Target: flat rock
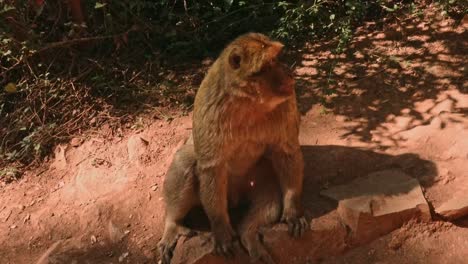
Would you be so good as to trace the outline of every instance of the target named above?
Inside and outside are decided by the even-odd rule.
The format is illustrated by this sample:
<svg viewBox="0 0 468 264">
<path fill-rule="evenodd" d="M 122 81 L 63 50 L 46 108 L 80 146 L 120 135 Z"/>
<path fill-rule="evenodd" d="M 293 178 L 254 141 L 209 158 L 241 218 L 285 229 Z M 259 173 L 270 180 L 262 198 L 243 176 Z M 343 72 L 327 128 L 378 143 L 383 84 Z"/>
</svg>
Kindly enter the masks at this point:
<svg viewBox="0 0 468 264">
<path fill-rule="evenodd" d="M 359 244 L 365 243 L 390 232 L 400 227 L 406 222 L 413 218 L 417 218 L 428 222 L 431 218 L 429 207 L 424 197 L 418 181 L 399 170 L 385 170 L 372 173 L 364 177 L 358 178 L 351 183 L 331 188 L 321 192 L 321 194 L 338 201 L 338 213 L 342 220 L 352 231 L 352 242 Z"/>
<path fill-rule="evenodd" d="M 132 162 L 139 162 L 139 160 L 147 150 L 147 145 L 148 143 L 143 139 L 141 135 L 133 135 L 128 139 L 127 146 L 128 160 Z"/>
<path fill-rule="evenodd" d="M 72 140 L 71 138 L 70 145 L 74 147 L 78 147 L 82 144 L 83 140 L 80 138 L 73 138 Z"/>
<path fill-rule="evenodd" d="M 468 196 L 465 191 L 460 191 L 455 193 L 451 199 L 442 204 L 438 207 L 435 209 L 436 213 L 444 217 L 449 220 L 454 220 L 465 216 L 468 215 Z"/>
<path fill-rule="evenodd" d="M 264 228 L 263 232 L 263 238 L 265 246 L 277 263 L 288 263 L 293 264 L 314 263 L 319 259 L 332 255 L 336 255 L 344 251 L 346 244 L 347 231 L 345 226 L 341 222 L 335 210 L 311 221 L 311 229 L 300 238 L 294 239 L 288 235 L 286 224 L 277 224 L 270 228 Z M 208 242 L 208 234 L 204 234 L 188 239 L 184 238 L 179 240 L 175 250 L 172 263 L 177 264 L 213 264 L 236 263 L 250 263 L 248 255 L 242 251 L 237 250 L 235 258 L 231 259 L 225 259 L 211 254 L 212 243 Z"/>
</svg>

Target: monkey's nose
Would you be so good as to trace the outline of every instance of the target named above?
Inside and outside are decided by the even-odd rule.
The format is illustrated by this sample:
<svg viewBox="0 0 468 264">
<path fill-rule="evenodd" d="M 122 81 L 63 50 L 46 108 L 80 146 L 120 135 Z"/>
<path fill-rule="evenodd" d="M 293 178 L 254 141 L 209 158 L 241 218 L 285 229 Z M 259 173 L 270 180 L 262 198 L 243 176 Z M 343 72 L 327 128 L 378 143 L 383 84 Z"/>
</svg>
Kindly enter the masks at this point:
<svg viewBox="0 0 468 264">
<path fill-rule="evenodd" d="M 283 96 L 288 96 L 292 94 L 293 90 L 292 86 L 281 86 L 279 90 L 279 94 Z"/>
</svg>

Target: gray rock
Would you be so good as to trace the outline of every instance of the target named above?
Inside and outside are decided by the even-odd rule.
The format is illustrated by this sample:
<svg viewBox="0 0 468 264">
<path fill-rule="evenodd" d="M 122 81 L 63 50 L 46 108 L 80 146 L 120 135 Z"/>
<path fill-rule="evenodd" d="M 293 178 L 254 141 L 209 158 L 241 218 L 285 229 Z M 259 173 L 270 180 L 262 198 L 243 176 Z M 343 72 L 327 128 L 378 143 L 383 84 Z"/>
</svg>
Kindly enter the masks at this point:
<svg viewBox="0 0 468 264">
<path fill-rule="evenodd" d="M 355 180 L 348 184 L 335 187 L 329 189 L 321 192 L 321 194 L 338 201 L 338 212 L 343 222 L 353 231 L 352 238 L 353 242 L 359 244 L 368 242 L 378 237 L 388 233 L 400 227 L 406 222 L 413 218 L 418 218 L 425 221 L 431 220 L 430 210 L 422 192 L 418 181 L 399 170 L 386 170 L 373 173 Z"/>
<path fill-rule="evenodd" d="M 468 215 L 468 197 L 467 193 L 464 189 L 463 191 L 456 192 L 452 198 L 439 206 L 435 209 L 436 213 L 444 217 L 449 220 L 454 220 L 465 216 Z"/>
<path fill-rule="evenodd" d="M 314 263 L 319 259 L 329 256 L 336 255 L 344 251 L 346 247 L 347 228 L 342 224 L 335 210 L 318 218 L 313 219 L 311 223 L 311 229 L 300 238 L 294 239 L 290 237 L 285 224 L 277 224 L 270 228 L 265 228 L 262 233 L 265 246 L 273 258 L 278 263 L 288 263 L 293 264 Z M 236 253 L 235 258 L 227 261 L 221 257 L 211 254 L 212 243 L 206 241 L 209 241 L 209 234 L 206 233 L 189 239 L 183 238 L 179 240 L 174 253 L 172 263 L 177 264 L 213 264 L 236 263 L 250 263 L 249 258 L 246 253 L 239 249 Z"/>
</svg>

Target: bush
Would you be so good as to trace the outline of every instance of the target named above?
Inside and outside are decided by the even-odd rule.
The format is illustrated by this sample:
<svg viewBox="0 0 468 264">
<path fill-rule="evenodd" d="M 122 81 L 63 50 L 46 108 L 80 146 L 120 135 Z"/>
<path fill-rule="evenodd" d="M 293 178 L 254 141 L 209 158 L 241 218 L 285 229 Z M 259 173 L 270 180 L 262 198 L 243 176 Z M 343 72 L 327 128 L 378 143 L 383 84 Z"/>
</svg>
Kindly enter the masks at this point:
<svg viewBox="0 0 468 264">
<path fill-rule="evenodd" d="M 82 129 L 104 122 L 113 107 L 127 108 L 129 102 L 149 103 L 154 106 L 178 101 L 177 96 L 172 96 L 174 83 L 165 74 L 167 69 L 191 60 L 215 55 L 230 40 L 242 33 L 249 31 L 263 32 L 290 44 L 294 45 L 328 36 L 337 36 L 336 52 L 342 52 L 352 36 L 353 28 L 365 19 L 378 19 L 413 2 L 409 1 L 375 0 L 362 1 L 358 0 L 270 1 L 236 1 L 232 0 L 214 1 L 162 0 L 158 1 L 140 0 L 109 1 L 11 0 L 2 0 L 0 4 L 0 85 L 3 89 L 0 94 L 0 167 L 3 161 L 18 161 L 27 164 L 49 153 L 51 147 Z M 442 0 L 448 11 L 465 10 L 462 1 Z"/>
</svg>

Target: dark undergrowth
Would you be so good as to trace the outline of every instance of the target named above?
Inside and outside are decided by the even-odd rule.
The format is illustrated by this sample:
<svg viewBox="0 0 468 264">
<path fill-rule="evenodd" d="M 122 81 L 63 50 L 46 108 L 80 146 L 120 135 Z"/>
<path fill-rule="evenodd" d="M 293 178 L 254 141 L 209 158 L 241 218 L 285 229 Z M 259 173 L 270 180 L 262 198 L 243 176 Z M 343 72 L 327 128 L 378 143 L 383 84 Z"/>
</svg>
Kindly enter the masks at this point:
<svg viewBox="0 0 468 264">
<path fill-rule="evenodd" d="M 335 41 L 334 53 L 345 52 L 347 44 L 353 36 L 354 29 L 365 21 L 379 21 L 398 12 L 418 12 L 426 2 L 381 0 L 362 1 L 358 0 L 270 1 L 199 1 L 177 0 L 148 1 L 144 0 L 128 1 L 111 1 L 5 0 L 0 2 L 0 106 L 0 179 L 15 179 L 28 166 L 39 164 L 56 145 L 82 133 L 106 123 L 115 128 L 135 127 L 135 116 L 143 112 L 151 112 L 155 118 L 171 118 L 160 109 L 172 108 L 190 110 L 196 90 L 210 62 L 228 41 L 243 33 L 251 31 L 262 32 L 286 43 L 291 51 L 305 43 L 327 38 Z M 468 11 L 465 1 L 443 0 L 437 2 L 447 15 L 462 16 Z"/>
</svg>

